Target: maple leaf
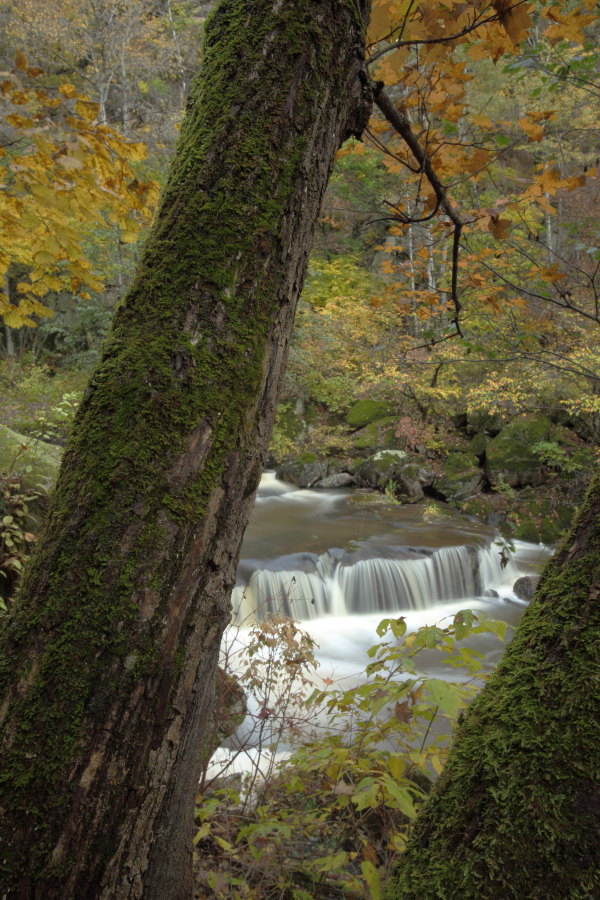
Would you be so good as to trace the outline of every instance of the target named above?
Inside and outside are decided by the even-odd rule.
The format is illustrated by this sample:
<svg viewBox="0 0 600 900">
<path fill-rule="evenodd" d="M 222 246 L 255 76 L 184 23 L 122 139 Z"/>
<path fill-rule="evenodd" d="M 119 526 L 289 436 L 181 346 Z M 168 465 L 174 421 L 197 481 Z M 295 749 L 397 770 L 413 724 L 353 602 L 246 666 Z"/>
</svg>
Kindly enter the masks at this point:
<svg viewBox="0 0 600 900">
<path fill-rule="evenodd" d="M 530 142 L 540 142 L 544 135 L 544 126 L 531 121 L 531 120 L 528 116 L 527 118 L 519 119 L 518 124 L 528 136 Z"/>
<path fill-rule="evenodd" d="M 410 705 L 408 701 L 402 701 L 404 702 L 397 701 L 394 708 L 394 716 L 398 722 L 405 723 L 409 721 L 412 716 L 412 712 Z"/>
<path fill-rule="evenodd" d="M 525 38 L 532 24 L 530 12 L 530 4 L 526 3 L 516 3 L 515 0 L 494 0 L 493 7 L 497 10 L 500 23 L 505 30 L 514 46 L 517 47 L 521 41 Z"/>
<path fill-rule="evenodd" d="M 563 12 L 559 6 L 554 6 L 544 12 L 545 17 L 554 23 L 542 33 L 553 45 L 563 40 L 578 44 L 584 44 L 585 40 L 584 28 L 597 20 L 597 16 L 593 14 L 584 14 L 577 10 L 570 12 Z"/>
<path fill-rule="evenodd" d="M 508 230 L 511 224 L 510 220 L 501 218 L 497 215 L 491 214 L 489 220 L 489 229 L 495 238 L 499 240 L 505 239 L 509 237 Z"/>
</svg>

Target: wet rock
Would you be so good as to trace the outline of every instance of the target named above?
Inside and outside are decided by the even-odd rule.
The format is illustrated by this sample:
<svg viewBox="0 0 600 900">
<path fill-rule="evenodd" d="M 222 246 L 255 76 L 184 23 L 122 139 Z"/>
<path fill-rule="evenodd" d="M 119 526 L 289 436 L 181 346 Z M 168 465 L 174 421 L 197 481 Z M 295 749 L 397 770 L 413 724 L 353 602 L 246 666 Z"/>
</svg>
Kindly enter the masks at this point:
<svg viewBox="0 0 600 900">
<path fill-rule="evenodd" d="M 385 450 L 375 454 L 363 462 L 356 473 L 356 482 L 359 486 L 368 488 L 385 489 L 389 491 L 400 500 L 410 503 L 420 502 L 424 496 L 424 488 L 433 485 L 435 478 L 435 473 L 425 465 L 418 455 L 399 450 Z"/>
<path fill-rule="evenodd" d="M 355 480 L 354 476 L 346 472 L 331 475 L 317 482 L 314 487 L 321 489 L 328 489 L 343 488 L 352 486 L 355 484 Z"/>
<path fill-rule="evenodd" d="M 397 498 L 405 501 L 409 503 L 419 503 L 424 497 L 424 493 L 418 475 L 419 470 L 416 466 L 408 465 L 401 469 L 395 482 L 395 488 L 394 492 Z"/>
<path fill-rule="evenodd" d="M 481 490 L 484 484 L 484 476 L 479 466 L 477 457 L 471 453 L 456 452 L 449 454 L 445 461 L 441 478 L 436 483 L 436 490 L 444 496 L 446 500 L 457 501 L 462 501 L 477 495 Z"/>
<path fill-rule="evenodd" d="M 513 591 L 519 599 L 527 601 L 531 600 L 535 592 L 540 581 L 540 577 L 533 575 L 519 577 L 513 586 Z"/>
<path fill-rule="evenodd" d="M 311 488 L 318 482 L 339 471 L 339 467 L 334 461 L 318 459 L 311 454 L 305 454 L 297 459 L 285 463 L 277 468 L 276 477 L 280 480 L 289 482 L 301 488 Z"/>
</svg>

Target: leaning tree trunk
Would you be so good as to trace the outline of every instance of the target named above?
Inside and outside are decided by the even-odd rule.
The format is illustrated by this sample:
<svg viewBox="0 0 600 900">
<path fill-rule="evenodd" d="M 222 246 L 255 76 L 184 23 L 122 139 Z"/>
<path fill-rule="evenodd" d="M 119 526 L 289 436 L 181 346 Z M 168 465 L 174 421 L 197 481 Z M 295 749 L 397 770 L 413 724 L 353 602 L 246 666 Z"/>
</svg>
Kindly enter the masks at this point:
<svg viewBox="0 0 600 900">
<path fill-rule="evenodd" d="M 177 900 L 191 895 L 191 839 L 194 798 L 221 634 L 230 616 L 230 596 L 241 540 L 260 475 L 313 229 L 336 149 L 347 135 L 361 132 L 370 106 L 363 68 L 363 29 L 369 0 L 224 0 L 207 26 L 203 66 L 189 105 L 170 179 L 135 279 L 86 394 L 61 471 L 45 531 L 14 615 L 3 627 L 0 648 L 0 811 L 0 896 L 27 898 L 142 898 Z"/>
<path fill-rule="evenodd" d="M 569 539 L 547 567 L 535 597 L 494 675 L 469 709 L 455 739 L 448 764 L 417 822 L 407 850 L 387 888 L 386 900 L 580 900 L 600 897 L 600 479 L 597 475 Z"/>
</svg>

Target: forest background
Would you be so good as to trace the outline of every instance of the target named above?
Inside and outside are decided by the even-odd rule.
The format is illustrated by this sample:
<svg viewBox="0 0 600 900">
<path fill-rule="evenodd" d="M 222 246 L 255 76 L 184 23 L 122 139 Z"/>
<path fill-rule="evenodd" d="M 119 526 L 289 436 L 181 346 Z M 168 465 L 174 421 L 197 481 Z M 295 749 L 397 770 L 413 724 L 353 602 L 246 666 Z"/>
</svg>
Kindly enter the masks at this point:
<svg viewBox="0 0 600 900">
<path fill-rule="evenodd" d="M 503 526 L 510 535 L 554 543 L 570 520 L 595 459 L 600 422 L 600 370 L 595 338 L 599 322 L 597 17 L 589 3 L 546 4 L 410 3 L 385 0 L 376 5 L 371 27 L 372 77 L 384 80 L 400 119 L 379 110 L 363 140 L 350 142 L 340 152 L 319 223 L 307 286 L 303 294 L 271 456 L 289 478 L 314 484 L 340 474 L 403 501 L 445 500 Z M 0 591 L 4 607 L 10 602 L 36 528 L 16 512 L 40 510 L 39 485 L 49 486 L 79 397 L 131 275 L 172 154 L 189 84 L 196 68 L 204 18 L 212 4 L 99 0 L 63 5 L 52 17 L 38 0 L 0 4 L 3 112 L 0 209 L 2 293 L 2 419 L 0 469 L 4 469 Z"/>
<path fill-rule="evenodd" d="M 382 78 L 437 179 L 433 183 L 394 126 L 378 110 L 363 141 L 351 141 L 341 150 L 321 215 L 271 447 L 271 464 L 329 459 L 329 466 L 307 471 L 289 465 L 282 474 L 305 485 L 343 471 L 347 482 L 386 490 L 407 502 L 427 496 L 450 501 L 524 538 L 554 542 L 569 521 L 592 463 L 600 425 L 599 370 L 595 339 L 598 323 L 597 55 L 593 46 L 598 22 L 589 4 L 519 4 L 499 22 L 485 23 L 503 4 L 376 3 L 371 29 L 373 78 Z M 80 393 L 134 269 L 138 244 L 149 224 L 173 151 L 189 85 L 197 66 L 202 23 L 212 4 L 97 0 L 63 8 L 51 19 L 35 0 L 1 5 L 0 44 L 3 70 L 2 193 L 0 197 L 2 354 L 3 425 L 0 463 L 17 474 L 29 465 L 52 467 L 52 450 L 18 451 L 31 436 L 62 444 Z M 405 451 L 408 462 L 426 466 L 420 478 L 405 478 L 391 457 L 369 472 L 360 463 L 380 450 Z M 569 504 L 565 504 L 561 475 L 569 480 Z M 489 450 L 485 446 L 516 418 Z"/>
</svg>

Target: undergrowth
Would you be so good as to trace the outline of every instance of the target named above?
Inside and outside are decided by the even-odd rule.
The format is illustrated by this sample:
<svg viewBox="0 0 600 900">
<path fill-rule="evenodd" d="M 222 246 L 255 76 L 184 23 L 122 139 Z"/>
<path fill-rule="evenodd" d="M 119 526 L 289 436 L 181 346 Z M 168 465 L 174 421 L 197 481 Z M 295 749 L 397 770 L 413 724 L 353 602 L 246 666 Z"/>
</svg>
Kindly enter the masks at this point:
<svg viewBox="0 0 600 900">
<path fill-rule="evenodd" d="M 465 639 L 489 631 L 503 639 L 505 625 L 464 609 L 450 621 L 408 633 L 403 617 L 383 619 L 376 632 L 381 640 L 368 651 L 370 661 L 363 673 L 350 684 L 318 676 L 313 642 L 291 619 L 276 617 L 252 629 L 244 648 L 231 651 L 228 663 L 250 701 L 250 713 L 232 744 L 234 755 L 246 754 L 251 761 L 245 775 L 227 775 L 230 757 L 220 771 L 213 763 L 204 779 L 196 810 L 196 863 L 197 897 L 225 900 L 308 900 L 315 898 L 381 898 L 381 885 L 407 840 L 411 825 L 432 781 L 445 763 L 450 729 L 481 683 L 483 655 L 465 644 Z M 426 653 L 457 674 L 451 679 L 425 677 L 419 670 L 420 655 Z"/>
</svg>

